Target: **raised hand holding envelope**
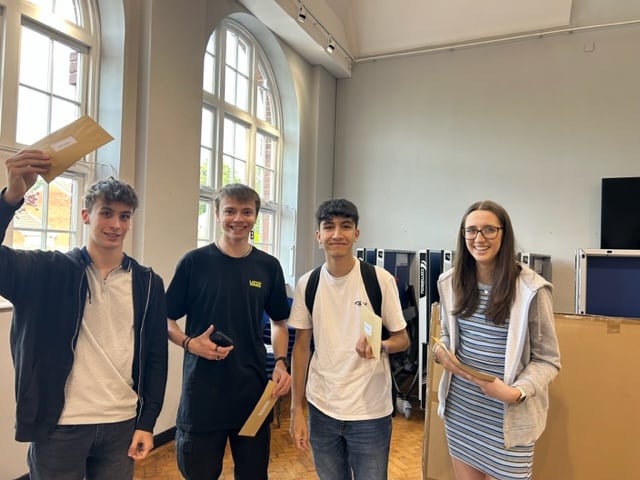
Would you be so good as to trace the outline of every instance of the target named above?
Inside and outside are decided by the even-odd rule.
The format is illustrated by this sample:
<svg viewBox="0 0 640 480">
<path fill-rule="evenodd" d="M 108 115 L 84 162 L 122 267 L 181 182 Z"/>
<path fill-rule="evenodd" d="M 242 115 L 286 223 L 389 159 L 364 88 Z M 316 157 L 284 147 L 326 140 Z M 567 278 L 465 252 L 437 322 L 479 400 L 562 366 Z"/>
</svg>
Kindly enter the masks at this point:
<svg viewBox="0 0 640 480">
<path fill-rule="evenodd" d="M 360 307 L 360 319 L 361 333 L 366 337 L 367 341 L 372 348 L 373 354 L 376 359 L 380 359 L 381 344 L 382 322 L 381 317 L 377 315 L 366 307 Z"/>
<path fill-rule="evenodd" d="M 84 115 L 73 122 L 51 133 L 30 146 L 29 149 L 41 150 L 50 156 L 51 166 L 48 172 L 41 175 L 44 180 L 49 183 L 84 156 L 114 139 L 88 115 Z"/>
</svg>

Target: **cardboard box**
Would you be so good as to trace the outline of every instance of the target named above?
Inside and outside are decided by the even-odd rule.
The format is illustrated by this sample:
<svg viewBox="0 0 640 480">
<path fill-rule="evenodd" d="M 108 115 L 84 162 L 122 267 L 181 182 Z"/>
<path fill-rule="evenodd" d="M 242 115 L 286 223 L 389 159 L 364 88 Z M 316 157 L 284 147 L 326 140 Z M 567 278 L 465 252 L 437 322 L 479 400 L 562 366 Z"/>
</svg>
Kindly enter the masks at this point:
<svg viewBox="0 0 640 480">
<path fill-rule="evenodd" d="M 554 317 L 560 345 L 562 369 L 550 387 L 550 406 L 546 430 L 535 445 L 533 476 L 533 480 L 599 480 L 604 478 L 627 479 L 636 477 L 640 471 L 640 412 L 640 319 L 633 319 L 557 313 Z M 430 354 L 428 358 L 427 405 L 423 451 L 423 480 L 455 480 L 448 453 L 442 420 L 437 415 L 437 387 L 442 370 L 439 365 L 434 365 Z M 439 330 L 437 319 L 432 325 L 432 332 Z"/>
</svg>

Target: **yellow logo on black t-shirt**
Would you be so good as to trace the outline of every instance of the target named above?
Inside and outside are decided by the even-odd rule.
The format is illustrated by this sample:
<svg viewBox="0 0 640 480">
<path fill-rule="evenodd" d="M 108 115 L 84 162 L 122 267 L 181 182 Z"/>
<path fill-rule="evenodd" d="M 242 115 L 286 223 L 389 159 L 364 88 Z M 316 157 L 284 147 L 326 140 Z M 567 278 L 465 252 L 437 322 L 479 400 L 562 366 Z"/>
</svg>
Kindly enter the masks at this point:
<svg viewBox="0 0 640 480">
<path fill-rule="evenodd" d="M 249 285 L 252 287 L 257 288 L 261 288 L 262 283 L 261 281 L 253 280 L 249 280 Z"/>
</svg>

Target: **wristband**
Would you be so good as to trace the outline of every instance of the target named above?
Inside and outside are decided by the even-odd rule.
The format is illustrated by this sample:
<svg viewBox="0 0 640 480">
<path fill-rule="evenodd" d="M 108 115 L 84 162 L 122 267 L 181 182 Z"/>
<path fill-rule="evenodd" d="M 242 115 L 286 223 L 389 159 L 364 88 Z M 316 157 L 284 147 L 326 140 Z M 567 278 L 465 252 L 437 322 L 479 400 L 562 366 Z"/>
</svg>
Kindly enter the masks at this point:
<svg viewBox="0 0 640 480">
<path fill-rule="evenodd" d="M 286 356 L 279 356 L 274 359 L 274 368 L 278 361 L 282 361 L 284 364 L 286 369 L 289 370 L 290 366 L 289 362 Z"/>
<path fill-rule="evenodd" d="M 186 336 L 185 337 L 181 343 L 182 348 L 186 350 L 186 345 L 190 339 L 192 337 Z"/>
</svg>

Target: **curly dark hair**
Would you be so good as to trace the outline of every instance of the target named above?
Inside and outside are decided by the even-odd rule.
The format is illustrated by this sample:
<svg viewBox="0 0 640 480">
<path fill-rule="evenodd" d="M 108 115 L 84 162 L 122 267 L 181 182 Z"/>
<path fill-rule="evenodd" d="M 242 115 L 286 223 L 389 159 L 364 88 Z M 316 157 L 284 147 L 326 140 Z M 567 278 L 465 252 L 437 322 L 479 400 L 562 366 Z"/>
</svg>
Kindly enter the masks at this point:
<svg viewBox="0 0 640 480">
<path fill-rule="evenodd" d="M 120 202 L 130 207 L 134 211 L 138 208 L 139 204 L 138 198 L 133 187 L 122 181 L 112 176 L 99 180 L 92 184 L 87 190 L 84 196 L 84 206 L 89 212 L 97 200 L 101 200 L 105 203 Z"/>
</svg>

